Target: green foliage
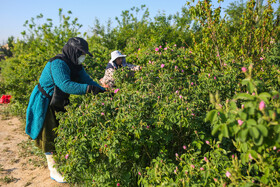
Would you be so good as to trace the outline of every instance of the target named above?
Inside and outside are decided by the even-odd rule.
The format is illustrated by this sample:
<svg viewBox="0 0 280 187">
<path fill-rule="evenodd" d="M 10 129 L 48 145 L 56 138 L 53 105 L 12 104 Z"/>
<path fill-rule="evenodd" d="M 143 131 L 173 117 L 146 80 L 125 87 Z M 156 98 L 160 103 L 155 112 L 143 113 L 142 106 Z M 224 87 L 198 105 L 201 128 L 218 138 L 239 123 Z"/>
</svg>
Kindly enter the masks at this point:
<svg viewBox="0 0 280 187">
<path fill-rule="evenodd" d="M 258 181 L 263 184 L 268 184 L 272 185 L 275 182 L 277 182 L 280 176 L 279 169 L 280 165 L 277 148 L 280 144 L 280 120 L 279 115 L 280 111 L 279 108 L 280 104 L 279 95 L 280 95 L 279 91 L 271 90 L 271 93 L 263 92 L 259 93 L 257 88 L 263 85 L 261 81 L 256 81 L 251 78 L 252 67 L 251 65 L 249 72 L 245 72 L 246 77 L 241 83 L 247 86 L 247 93 L 239 93 L 231 100 L 226 102 L 225 106 L 210 111 L 207 115 L 206 120 L 211 122 L 212 126 L 212 135 L 218 135 L 219 140 L 222 141 L 224 137 L 231 140 L 236 148 L 236 151 L 240 152 L 240 159 L 242 164 L 247 166 L 247 171 L 252 178 L 256 181 Z M 214 101 L 213 104 L 217 104 Z M 272 155 L 271 152 L 275 152 Z"/>
<path fill-rule="evenodd" d="M 279 141 L 280 136 L 279 125 L 279 93 L 280 87 L 279 60 L 280 56 L 279 39 L 279 12 L 274 11 L 271 5 L 275 1 L 270 1 L 264 6 L 251 0 L 245 4 L 233 5 L 227 9 L 228 16 L 221 18 L 221 7 L 213 9 L 210 0 L 203 0 L 192 6 L 189 2 L 180 12 L 172 16 L 160 13 L 153 19 L 149 18 L 149 10 L 144 6 L 124 11 L 117 20 L 119 25 L 112 29 L 110 19 L 106 29 L 96 20 L 91 37 L 87 38 L 90 50 L 94 55 L 93 59 L 87 58 L 84 67 L 96 82 L 103 76 L 107 64 L 110 59 L 110 52 L 117 49 L 128 55 L 127 62 L 142 66 L 142 70 L 134 73 L 125 68 L 117 70 L 115 74 L 116 86 L 111 92 L 118 92 L 114 95 L 107 93 L 97 95 L 71 96 L 71 103 L 64 114 L 57 114 L 61 124 L 56 130 L 58 136 L 56 140 L 57 162 L 59 169 L 69 182 L 87 186 L 114 186 L 118 184 L 125 186 L 219 186 L 223 185 L 242 186 L 279 186 Z M 29 28 L 28 32 L 23 32 L 25 39 L 14 44 L 13 57 L 6 60 L 2 66 L 3 86 L 6 92 L 13 95 L 13 108 L 24 115 L 30 93 L 35 85 L 46 62 L 60 51 L 66 41 L 71 37 L 79 35 L 78 31 L 81 26 L 76 18 L 71 22 L 70 16 L 63 15 L 60 9 L 61 24 L 55 27 L 49 19 L 44 25 L 36 24 L 34 18 L 25 23 Z M 44 15 L 39 15 L 36 19 L 42 19 Z M 259 108 L 263 100 L 265 107 Z"/>
<path fill-rule="evenodd" d="M 3 46 L 1 46 L 1 50 L 2 50 L 4 55 L 8 57 L 11 57 L 12 55 L 11 49 L 13 48 L 14 37 L 12 36 L 8 38 L 7 45 L 8 48 L 7 48 Z"/>
</svg>

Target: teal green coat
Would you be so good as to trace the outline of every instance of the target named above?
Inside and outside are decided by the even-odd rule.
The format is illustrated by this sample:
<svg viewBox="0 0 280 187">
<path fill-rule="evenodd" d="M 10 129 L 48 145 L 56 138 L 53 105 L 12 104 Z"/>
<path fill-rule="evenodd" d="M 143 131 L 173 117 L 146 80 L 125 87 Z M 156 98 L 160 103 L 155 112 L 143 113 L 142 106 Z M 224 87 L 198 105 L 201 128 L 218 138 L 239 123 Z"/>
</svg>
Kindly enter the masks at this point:
<svg viewBox="0 0 280 187">
<path fill-rule="evenodd" d="M 88 74 L 85 72 L 84 67 L 79 73 L 79 77 L 76 83 L 70 80 L 70 70 L 67 64 L 63 61 L 59 59 L 55 60 L 47 63 L 45 67 L 42 72 L 39 82 L 41 86 L 46 92 L 48 95 L 52 96 L 54 88 L 53 81 L 50 72 L 50 66 L 54 81 L 56 86 L 57 86 L 64 92 L 70 94 L 74 94 L 79 95 L 86 94 L 87 86 L 90 85 L 94 85 L 99 87 L 104 90 L 106 89 L 102 87 L 90 78 Z M 45 118 L 46 112 L 50 102 L 50 99 L 43 95 L 39 90 L 37 84 L 31 94 L 26 114 L 26 127 L 25 131 L 32 139 L 36 139 L 40 132 L 42 128 Z"/>
</svg>

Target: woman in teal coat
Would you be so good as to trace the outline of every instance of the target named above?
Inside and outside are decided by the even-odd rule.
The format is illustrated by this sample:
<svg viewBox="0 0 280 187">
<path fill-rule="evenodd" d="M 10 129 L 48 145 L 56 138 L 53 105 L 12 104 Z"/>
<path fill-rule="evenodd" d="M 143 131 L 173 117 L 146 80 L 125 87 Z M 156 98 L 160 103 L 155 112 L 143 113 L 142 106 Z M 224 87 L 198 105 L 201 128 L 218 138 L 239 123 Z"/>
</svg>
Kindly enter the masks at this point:
<svg viewBox="0 0 280 187">
<path fill-rule="evenodd" d="M 85 59 L 85 55 L 87 54 L 92 57 L 92 55 L 88 50 L 88 44 L 84 39 L 77 37 L 69 39 L 67 43 L 62 50 L 62 54 L 60 54 L 51 59 L 46 65 L 43 70 L 38 85 L 36 85 L 30 97 L 26 115 L 26 132 L 32 139 L 36 141 L 36 145 L 44 151 L 46 155 L 51 178 L 59 182 L 65 182 L 64 179 L 58 171 L 53 167 L 54 163 L 53 156 L 52 154 L 55 153 L 54 139 L 57 137 L 53 129 L 58 127 L 59 123 L 55 116 L 55 108 L 49 105 L 54 91 L 54 86 L 57 86 L 59 89 L 67 94 L 73 94 L 80 95 L 88 93 L 98 94 L 104 92 L 105 88 L 102 87 L 90 78 L 90 77 L 85 71 L 82 64 Z"/>
</svg>

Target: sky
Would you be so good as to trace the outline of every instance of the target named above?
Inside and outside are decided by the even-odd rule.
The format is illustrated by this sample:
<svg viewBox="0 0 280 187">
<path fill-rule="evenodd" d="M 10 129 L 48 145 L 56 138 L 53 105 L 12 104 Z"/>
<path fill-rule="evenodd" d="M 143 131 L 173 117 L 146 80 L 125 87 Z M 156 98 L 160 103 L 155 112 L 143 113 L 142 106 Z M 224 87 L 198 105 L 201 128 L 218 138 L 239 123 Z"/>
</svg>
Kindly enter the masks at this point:
<svg viewBox="0 0 280 187">
<path fill-rule="evenodd" d="M 159 12 L 163 12 L 167 15 L 176 13 L 177 12 L 181 12 L 182 7 L 186 5 L 187 0 L 111 0 L 38 0 L 0 0 L 0 46 L 7 42 L 8 37 L 13 36 L 16 38 L 21 38 L 21 32 L 25 30 L 24 24 L 26 20 L 30 20 L 32 17 L 36 18 L 36 16 L 42 13 L 44 17 L 42 20 L 45 24 L 47 18 L 52 18 L 54 25 L 59 25 L 59 18 L 58 13 L 59 8 L 63 9 L 63 14 L 66 14 L 70 10 L 72 13 L 71 18 L 78 18 L 78 22 L 84 26 L 80 30 L 81 33 L 88 32 L 94 24 L 96 18 L 100 21 L 101 25 L 106 25 L 107 21 L 111 19 L 113 27 L 118 25 L 115 17 L 120 17 L 123 10 L 129 10 L 133 7 L 141 7 L 141 5 L 146 5 L 150 13 L 150 18 L 155 17 Z M 212 3 L 214 7 L 220 6 L 225 9 L 230 3 L 239 0 L 226 0 L 222 3 L 217 3 L 217 0 L 213 0 Z"/>
</svg>

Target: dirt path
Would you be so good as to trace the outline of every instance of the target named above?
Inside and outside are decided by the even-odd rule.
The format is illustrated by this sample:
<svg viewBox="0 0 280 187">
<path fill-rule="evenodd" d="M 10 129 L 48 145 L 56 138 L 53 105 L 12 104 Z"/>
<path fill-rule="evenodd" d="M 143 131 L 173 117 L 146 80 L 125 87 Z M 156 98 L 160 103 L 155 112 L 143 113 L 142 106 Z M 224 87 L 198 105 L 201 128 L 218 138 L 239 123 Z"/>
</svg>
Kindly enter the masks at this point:
<svg viewBox="0 0 280 187">
<path fill-rule="evenodd" d="M 38 150 L 34 149 L 34 145 L 28 138 L 24 131 L 24 125 L 18 118 L 14 117 L 6 117 L 3 111 L 4 106 L 0 104 L 0 186 L 21 187 L 29 186 L 32 187 L 51 187 L 70 186 L 67 184 L 61 184 L 51 180 L 44 155 Z"/>
</svg>

